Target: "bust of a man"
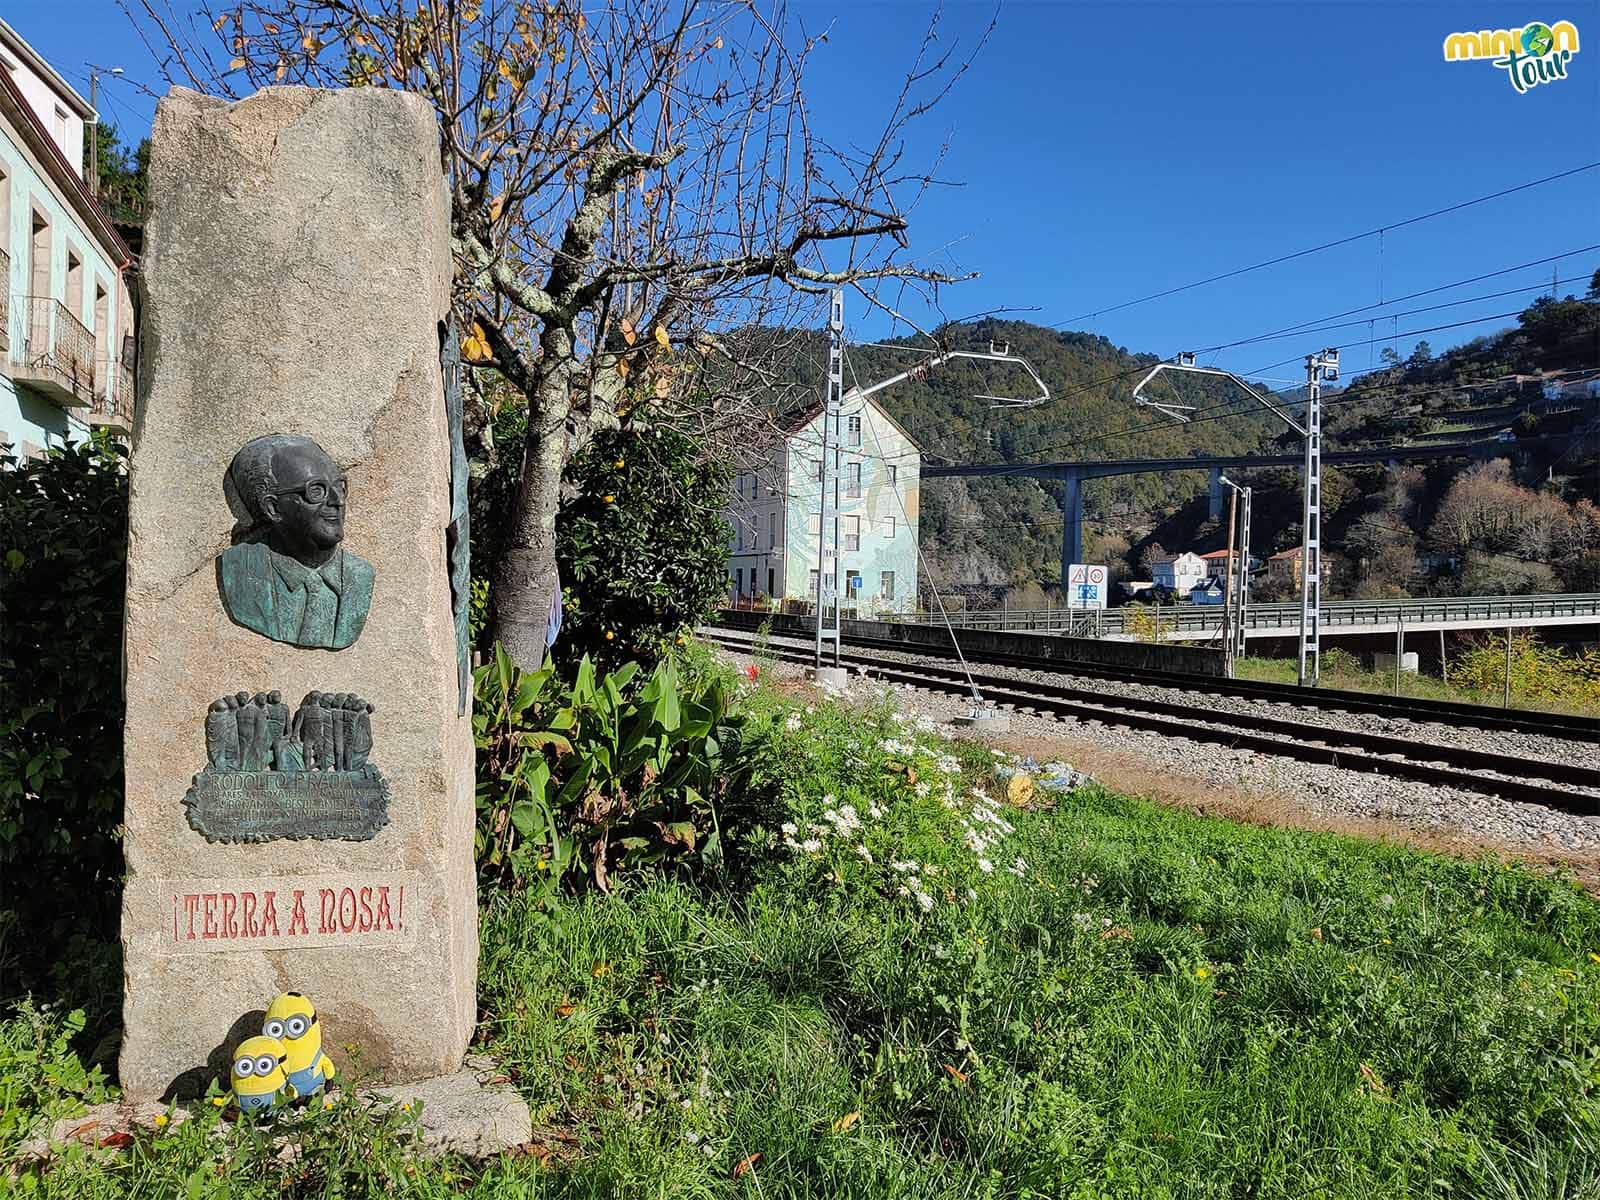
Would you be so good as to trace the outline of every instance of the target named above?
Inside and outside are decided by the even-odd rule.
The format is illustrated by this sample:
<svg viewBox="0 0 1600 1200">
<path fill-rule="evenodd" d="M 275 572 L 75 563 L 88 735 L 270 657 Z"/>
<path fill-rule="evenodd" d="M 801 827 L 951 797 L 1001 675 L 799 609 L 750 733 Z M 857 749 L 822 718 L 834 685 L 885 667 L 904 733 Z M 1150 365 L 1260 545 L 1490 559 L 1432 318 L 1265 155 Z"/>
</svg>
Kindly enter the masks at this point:
<svg viewBox="0 0 1600 1200">
<path fill-rule="evenodd" d="M 348 491 L 343 473 L 317 443 L 306 437 L 276 434 L 252 439 L 236 455 L 228 471 L 235 490 L 253 521 L 250 539 L 225 551 L 219 558 L 219 580 L 225 608 L 234 622 L 272 639 L 304 647 L 342 650 L 357 640 L 367 615 L 374 585 L 374 567 L 341 548 Z"/>
</svg>

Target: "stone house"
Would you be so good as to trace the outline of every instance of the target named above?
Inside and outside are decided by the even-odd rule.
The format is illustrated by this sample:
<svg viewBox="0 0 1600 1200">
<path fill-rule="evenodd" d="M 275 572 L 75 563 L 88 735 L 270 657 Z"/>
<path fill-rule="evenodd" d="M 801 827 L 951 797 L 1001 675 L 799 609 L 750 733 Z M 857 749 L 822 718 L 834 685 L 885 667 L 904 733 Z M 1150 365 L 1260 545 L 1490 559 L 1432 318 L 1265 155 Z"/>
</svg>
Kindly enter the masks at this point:
<svg viewBox="0 0 1600 1200">
<path fill-rule="evenodd" d="M 862 615 L 916 610 L 921 452 L 908 433 L 870 398 L 864 400 L 845 395 L 835 430 L 829 432 L 830 525 L 835 514 L 830 486 L 837 477 L 840 588 L 830 567 L 823 581 L 825 590 L 839 589 L 846 609 Z M 818 571 L 820 486 L 824 414 L 820 400 L 781 424 L 759 467 L 738 474 L 726 516 L 735 531 L 729 546 L 728 575 L 730 602 L 736 605 L 768 600 L 798 610 L 815 601 Z"/>
<path fill-rule="evenodd" d="M 0 452 L 33 457 L 49 446 L 80 440 L 92 426 L 107 426 L 123 436 L 132 428 L 134 308 L 123 276 L 133 257 L 94 197 L 83 170 L 85 137 L 98 118 L 85 100 L 5 21 L 0 19 L 0 285 Z"/>
</svg>

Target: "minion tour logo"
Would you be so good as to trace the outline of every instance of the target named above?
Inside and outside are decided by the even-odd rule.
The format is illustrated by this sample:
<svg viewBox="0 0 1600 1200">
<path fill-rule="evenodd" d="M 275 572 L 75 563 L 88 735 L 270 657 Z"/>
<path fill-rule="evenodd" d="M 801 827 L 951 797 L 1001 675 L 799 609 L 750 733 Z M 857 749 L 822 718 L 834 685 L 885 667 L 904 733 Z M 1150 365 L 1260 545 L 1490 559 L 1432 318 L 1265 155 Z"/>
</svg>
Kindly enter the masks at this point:
<svg viewBox="0 0 1600 1200">
<path fill-rule="evenodd" d="M 1536 22 L 1518 28 L 1449 34 L 1442 45 L 1445 61 L 1467 61 L 1486 58 L 1507 72 L 1512 87 L 1519 95 L 1540 84 L 1567 78 L 1567 64 L 1580 48 L 1578 31 L 1571 21 L 1559 21 L 1552 25 Z"/>
</svg>

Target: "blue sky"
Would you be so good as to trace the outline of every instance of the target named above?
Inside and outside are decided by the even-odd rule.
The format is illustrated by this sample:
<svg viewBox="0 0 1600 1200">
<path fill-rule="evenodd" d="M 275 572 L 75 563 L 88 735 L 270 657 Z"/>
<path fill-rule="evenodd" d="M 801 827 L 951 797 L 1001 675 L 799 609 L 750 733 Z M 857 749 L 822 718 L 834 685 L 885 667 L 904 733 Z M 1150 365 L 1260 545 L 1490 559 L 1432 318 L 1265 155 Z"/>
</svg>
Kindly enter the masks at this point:
<svg viewBox="0 0 1600 1200">
<path fill-rule="evenodd" d="M 946 290 L 943 307 L 951 317 L 1001 306 L 1037 309 L 1018 316 L 1093 330 L 1130 349 L 1167 354 L 1214 345 L 1600 242 L 1600 170 L 1595 170 L 1293 262 L 1100 316 L 1083 315 L 1126 300 L 1407 218 L 1600 159 L 1600 0 L 1570 0 L 1553 8 L 1494 3 L 1154 3 L 1056 4 L 1011 1 L 972 71 L 923 124 L 907 148 L 912 160 L 951 140 L 941 176 L 963 186 L 932 192 L 913 217 L 912 248 L 933 265 L 980 271 L 981 279 Z M 929 4 L 796 1 L 794 11 L 813 29 L 833 22 L 829 41 L 814 62 L 808 93 L 816 124 L 832 140 L 871 137 L 914 53 Z M 5 17 L 86 92 L 85 60 L 125 66 L 129 76 L 104 88 L 107 118 L 143 133 L 154 104 L 133 82 L 160 90 L 158 71 L 114 0 L 8 0 Z M 1446 33 L 1564 19 L 1575 23 L 1584 42 L 1565 79 L 1520 94 L 1487 62 L 1445 63 L 1440 49 Z M 1344 345 L 1348 367 L 1362 368 L 1397 325 L 1385 318 L 1367 325 L 1220 352 L 1217 363 L 1246 372 L 1327 343 Z M 1550 283 L 1550 263 L 1359 317 Z M 1532 297 L 1530 292 L 1399 318 L 1400 331 L 1518 309 Z M 990 5 L 956 3 L 944 10 L 940 40 L 970 46 L 994 12 Z M 1600 263 L 1600 250 L 1556 263 L 1562 276 L 1588 276 Z M 1491 323 L 1426 335 L 1436 349 L 1496 327 Z M 852 326 L 861 337 L 888 332 L 856 301 Z"/>
</svg>

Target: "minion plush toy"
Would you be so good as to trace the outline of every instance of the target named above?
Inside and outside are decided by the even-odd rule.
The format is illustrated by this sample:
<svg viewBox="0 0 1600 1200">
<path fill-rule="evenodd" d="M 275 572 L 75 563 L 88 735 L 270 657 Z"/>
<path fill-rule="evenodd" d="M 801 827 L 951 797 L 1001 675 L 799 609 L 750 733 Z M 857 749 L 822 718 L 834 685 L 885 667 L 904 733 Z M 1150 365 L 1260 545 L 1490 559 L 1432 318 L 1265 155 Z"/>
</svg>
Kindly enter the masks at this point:
<svg viewBox="0 0 1600 1200">
<path fill-rule="evenodd" d="M 335 1074 L 335 1065 L 323 1051 L 321 1027 L 312 1002 L 301 993 L 287 992 L 275 997 L 268 1008 L 263 1026 L 263 1035 L 269 1039 L 280 1039 L 286 1051 L 285 1069 L 287 1081 L 294 1097 L 307 1097 L 321 1090 Z"/>
<path fill-rule="evenodd" d="M 235 1050 L 231 1064 L 231 1079 L 232 1089 L 241 1111 L 251 1115 L 271 1110 L 276 1097 L 283 1093 L 287 1083 L 283 1062 L 288 1053 L 283 1042 L 274 1037 L 254 1036 L 244 1040 Z"/>
</svg>

